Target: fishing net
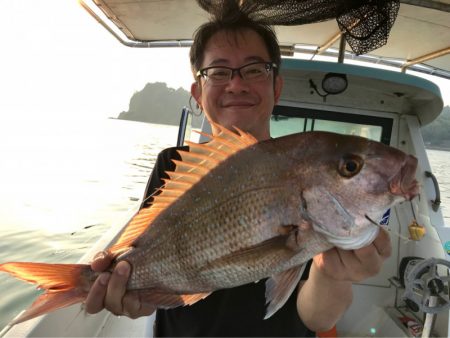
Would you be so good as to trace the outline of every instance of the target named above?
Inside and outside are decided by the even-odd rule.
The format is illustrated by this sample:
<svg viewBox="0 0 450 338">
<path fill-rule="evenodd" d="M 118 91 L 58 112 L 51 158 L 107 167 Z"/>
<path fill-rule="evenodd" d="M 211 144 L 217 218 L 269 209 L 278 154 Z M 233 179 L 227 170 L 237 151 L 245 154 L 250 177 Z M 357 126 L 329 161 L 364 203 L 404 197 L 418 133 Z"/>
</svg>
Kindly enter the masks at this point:
<svg viewBox="0 0 450 338">
<path fill-rule="evenodd" d="M 356 55 L 364 54 L 380 47 L 387 43 L 388 36 L 397 16 L 400 5 L 398 0 L 343 0 L 339 1 L 325 0 L 197 0 L 198 4 L 214 17 L 225 20 L 232 17 L 240 12 L 245 14 L 254 21 L 270 25 L 282 25 L 287 26 L 307 24 L 336 19 L 340 30 L 345 36 L 347 42 Z"/>
</svg>

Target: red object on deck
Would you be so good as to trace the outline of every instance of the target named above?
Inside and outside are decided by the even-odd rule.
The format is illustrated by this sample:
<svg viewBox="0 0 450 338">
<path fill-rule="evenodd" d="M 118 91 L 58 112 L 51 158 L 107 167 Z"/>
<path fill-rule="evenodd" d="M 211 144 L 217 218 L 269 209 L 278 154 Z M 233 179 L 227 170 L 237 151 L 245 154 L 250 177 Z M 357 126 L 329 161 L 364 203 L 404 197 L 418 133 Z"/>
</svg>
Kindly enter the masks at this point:
<svg viewBox="0 0 450 338">
<path fill-rule="evenodd" d="M 336 338 L 338 337 L 337 334 L 336 326 L 333 327 L 333 328 L 327 331 L 318 332 L 316 333 L 317 337 L 324 338 Z"/>
</svg>

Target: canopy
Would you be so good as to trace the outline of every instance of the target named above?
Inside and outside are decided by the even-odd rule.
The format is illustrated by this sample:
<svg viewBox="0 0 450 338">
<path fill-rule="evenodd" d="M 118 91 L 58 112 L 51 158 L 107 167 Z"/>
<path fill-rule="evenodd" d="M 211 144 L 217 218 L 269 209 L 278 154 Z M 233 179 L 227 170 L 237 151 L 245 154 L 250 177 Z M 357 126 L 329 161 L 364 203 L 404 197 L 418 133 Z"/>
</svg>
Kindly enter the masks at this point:
<svg viewBox="0 0 450 338">
<path fill-rule="evenodd" d="M 406 69 L 410 69 L 450 79 L 450 0 L 405 0 L 400 2 L 400 7 L 386 44 L 363 55 L 356 55 L 347 43 L 345 57 L 373 63 L 392 65 Z M 82 5 L 101 23 L 123 43 L 129 46 L 138 47 L 190 46 L 195 29 L 209 19 L 210 15 L 193 0 L 142 0 L 138 1 L 120 0 L 81 0 Z M 320 22 L 294 26 L 274 25 L 282 49 L 285 53 L 302 52 L 314 55 L 336 56 L 342 29 L 334 18 Z"/>
</svg>

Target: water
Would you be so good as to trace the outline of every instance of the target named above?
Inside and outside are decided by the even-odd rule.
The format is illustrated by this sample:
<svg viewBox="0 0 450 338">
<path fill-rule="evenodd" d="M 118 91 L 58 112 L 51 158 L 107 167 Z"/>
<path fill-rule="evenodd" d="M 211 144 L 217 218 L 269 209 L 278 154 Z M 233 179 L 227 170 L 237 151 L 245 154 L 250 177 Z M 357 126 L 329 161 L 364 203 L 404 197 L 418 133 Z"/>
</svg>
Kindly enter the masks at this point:
<svg viewBox="0 0 450 338">
<path fill-rule="evenodd" d="M 0 262 L 13 261 L 76 262 L 101 235 L 120 220 L 126 220 L 132 213 L 142 195 L 157 154 L 161 149 L 175 144 L 177 131 L 176 127 L 117 120 L 96 121 L 52 121 L 46 124 L 12 122 L 0 126 L 0 226 Z M 2 273 L 0 277 L 0 329 L 22 310 L 30 304 L 38 293 L 34 286 L 23 283 Z M 450 225 L 450 171 L 446 169 L 450 163 L 450 152 L 430 150 L 429 155 L 433 170 L 440 184 L 445 222 Z"/>
<path fill-rule="evenodd" d="M 432 150 L 427 150 L 428 155 L 432 171 L 435 175 L 438 181 L 441 195 L 441 208 L 443 213 L 445 224 L 450 225 L 450 172 L 449 168 L 450 164 L 450 151 Z"/>
<path fill-rule="evenodd" d="M 14 121 L 0 125 L 0 262 L 13 261 L 76 262 L 101 235 L 119 221 L 128 219 L 132 214 L 144 192 L 146 184 L 158 152 L 163 148 L 176 145 L 177 127 L 118 120 L 76 121 L 52 121 L 48 123 L 25 123 Z M 0 330 L 23 309 L 30 304 L 38 293 L 34 286 L 17 281 L 1 272 L 0 277 Z"/>
</svg>

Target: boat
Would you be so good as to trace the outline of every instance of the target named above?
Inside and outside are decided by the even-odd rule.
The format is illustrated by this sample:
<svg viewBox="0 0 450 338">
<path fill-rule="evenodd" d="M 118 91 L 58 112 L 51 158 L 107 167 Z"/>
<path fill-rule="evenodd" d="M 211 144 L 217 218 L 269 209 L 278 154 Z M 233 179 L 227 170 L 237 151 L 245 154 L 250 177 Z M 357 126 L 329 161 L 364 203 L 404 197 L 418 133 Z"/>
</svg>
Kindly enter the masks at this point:
<svg viewBox="0 0 450 338">
<path fill-rule="evenodd" d="M 393 337 L 433 336 L 446 337 L 450 335 L 449 315 L 450 311 L 450 226 L 445 224 L 440 204 L 439 184 L 430 167 L 420 128 L 437 119 L 443 108 L 442 92 L 434 82 L 413 74 L 427 74 L 434 77 L 450 80 L 450 1 L 400 1 L 399 12 L 385 45 L 361 56 L 351 51 L 335 20 L 330 20 L 298 26 L 275 26 L 284 56 L 281 69 L 285 82 L 282 96 L 271 117 L 271 132 L 273 137 L 311 130 L 324 130 L 367 137 L 400 149 L 417 157 L 419 162 L 417 178 L 422 188 L 419 198 L 401 204 L 387 211 L 381 223 L 391 232 L 393 252 L 378 275 L 353 286 L 354 302 L 336 326 L 338 336 Z M 197 27 L 208 19 L 208 13 L 191 0 L 154 1 L 148 0 L 133 2 L 122 0 L 79 0 L 85 10 L 117 39 L 130 48 L 185 47 L 190 45 L 192 34 Z M 87 315 L 79 304 L 15 325 L 9 325 L 0 332 L 1 337 L 34 336 L 125 337 L 152 336 L 153 316 L 133 320 L 103 311 L 95 315 Z M 124 222 L 107 232 L 81 259 L 80 263 L 88 263 L 93 255 L 109 245 L 123 228 Z M 189 129 L 189 109 L 180 107 L 181 119 L 178 144 L 183 144 Z M 205 119 L 201 130 L 208 132 L 210 127 Z"/>
</svg>

